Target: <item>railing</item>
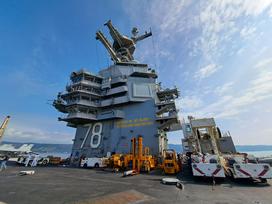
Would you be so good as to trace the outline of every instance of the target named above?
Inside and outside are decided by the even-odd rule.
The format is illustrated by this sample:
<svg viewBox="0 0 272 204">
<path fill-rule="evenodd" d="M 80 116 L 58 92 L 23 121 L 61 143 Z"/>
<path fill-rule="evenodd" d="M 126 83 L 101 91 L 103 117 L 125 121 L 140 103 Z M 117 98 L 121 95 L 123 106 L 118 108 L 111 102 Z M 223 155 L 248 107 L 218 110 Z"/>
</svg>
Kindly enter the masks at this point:
<svg viewBox="0 0 272 204">
<path fill-rule="evenodd" d="M 67 121 L 69 121 L 73 119 L 77 119 L 92 120 L 97 120 L 96 115 L 94 114 L 88 113 L 78 112 L 74 112 L 72 113 L 68 113 L 68 114 L 61 117 L 60 116 L 60 120 Z"/>
<path fill-rule="evenodd" d="M 66 88 L 66 91 L 61 94 L 66 95 L 73 92 L 77 91 L 84 92 L 90 94 L 100 95 L 101 94 L 99 89 L 99 91 L 97 91 L 93 89 L 88 89 L 81 87 L 72 87 L 70 88 Z"/>
<path fill-rule="evenodd" d="M 120 83 L 121 82 L 122 83 L 127 82 L 127 76 L 119 76 L 117 77 L 113 77 L 111 80 L 111 84 Z"/>
<path fill-rule="evenodd" d="M 67 105 L 78 105 L 76 104 L 88 106 L 98 107 L 100 104 L 101 103 L 97 103 L 92 101 L 81 99 L 79 100 L 67 101 Z"/>
<path fill-rule="evenodd" d="M 81 83 L 84 84 L 91 86 L 97 87 L 101 87 L 101 84 L 99 83 L 87 80 L 84 80 L 83 78 L 83 80 L 73 83 L 66 84 L 68 85 L 65 87 L 70 87 L 81 84 Z"/>
<path fill-rule="evenodd" d="M 151 70 L 150 68 L 144 67 L 133 67 L 132 72 L 131 70 L 131 74 L 132 76 L 137 75 L 139 75 L 146 76 L 144 75 L 149 76 L 155 78 L 157 78 L 157 74 L 156 74 L 155 70 Z"/>
<path fill-rule="evenodd" d="M 147 67 L 133 67 L 132 71 L 133 69 L 133 72 L 136 72 L 149 73 L 147 72 L 151 73 L 150 72 Z"/>
<path fill-rule="evenodd" d="M 175 104 L 173 103 L 169 103 L 171 104 L 166 105 L 159 109 L 157 109 L 156 114 L 160 115 L 167 112 L 171 111 L 176 110 Z"/>
<path fill-rule="evenodd" d="M 103 80 L 102 83 L 101 87 L 102 89 L 111 88 L 110 81 L 110 80 L 111 79 L 107 78 Z"/>
<path fill-rule="evenodd" d="M 121 96 L 123 97 L 119 97 L 103 100 L 101 101 L 101 105 L 102 107 L 105 106 L 113 105 L 123 103 L 128 102 L 129 98 L 128 100 L 128 96 Z"/>
<path fill-rule="evenodd" d="M 167 119 L 176 118 L 178 117 L 176 116 L 178 116 L 176 112 L 172 113 L 170 113 L 166 114 L 168 113 L 161 115 L 157 116 L 157 120 Z"/>
<path fill-rule="evenodd" d="M 177 121 L 177 119 L 173 119 L 175 118 L 171 119 L 170 119 L 165 122 L 161 124 L 160 123 L 159 129 L 171 128 L 170 127 L 171 125 L 176 123 Z"/>
<path fill-rule="evenodd" d="M 119 87 L 113 88 L 109 90 L 106 94 L 107 96 L 112 95 L 123 92 L 127 92 L 128 90 L 127 86 L 121 86 Z"/>
<path fill-rule="evenodd" d="M 98 120 L 102 120 L 114 118 L 124 118 L 125 116 L 124 112 L 120 110 L 113 110 L 109 111 L 100 113 L 97 117 Z"/>
</svg>

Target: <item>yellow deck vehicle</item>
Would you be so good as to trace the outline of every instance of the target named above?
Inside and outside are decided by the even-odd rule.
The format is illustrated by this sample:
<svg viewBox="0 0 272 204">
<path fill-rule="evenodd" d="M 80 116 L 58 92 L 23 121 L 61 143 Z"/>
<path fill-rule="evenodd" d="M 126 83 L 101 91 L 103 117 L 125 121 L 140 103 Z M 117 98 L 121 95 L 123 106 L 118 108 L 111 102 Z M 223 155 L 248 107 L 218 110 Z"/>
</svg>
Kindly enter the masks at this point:
<svg viewBox="0 0 272 204">
<path fill-rule="evenodd" d="M 181 169 L 181 166 L 177 158 L 175 150 L 171 149 L 167 149 L 163 151 L 163 161 L 161 167 L 164 173 L 167 174 L 174 174 L 178 173 Z"/>
<path fill-rule="evenodd" d="M 60 165 L 61 163 L 61 159 L 62 161 L 61 157 L 48 156 L 49 160 L 49 164 L 52 165 Z"/>
<path fill-rule="evenodd" d="M 137 145 L 136 142 L 136 138 L 133 138 L 132 140 L 132 144 L 134 152 L 132 152 L 133 166 L 132 170 L 137 170 L 137 172 L 143 171 L 146 172 L 151 172 L 149 171 L 155 168 L 156 158 L 149 154 L 149 148 L 147 147 L 144 148 L 144 155 L 143 152 L 143 138 L 140 136 L 139 135 Z M 136 152 L 136 148 L 137 150 L 137 155 Z"/>
<path fill-rule="evenodd" d="M 143 138 L 139 135 L 138 139 L 134 138 L 131 139 L 131 153 L 129 154 L 115 154 L 111 156 L 110 161 L 110 167 L 117 169 L 127 170 L 130 169 L 134 170 L 138 172 L 142 171 L 149 172 L 150 170 L 155 168 L 156 164 L 156 160 L 149 152 L 149 148 L 147 147 L 144 148 L 144 153 L 143 150 Z"/>
<path fill-rule="evenodd" d="M 117 171 L 120 171 L 118 170 L 123 168 L 123 155 L 121 154 L 114 154 L 109 158 L 108 167 L 112 168 Z"/>
</svg>

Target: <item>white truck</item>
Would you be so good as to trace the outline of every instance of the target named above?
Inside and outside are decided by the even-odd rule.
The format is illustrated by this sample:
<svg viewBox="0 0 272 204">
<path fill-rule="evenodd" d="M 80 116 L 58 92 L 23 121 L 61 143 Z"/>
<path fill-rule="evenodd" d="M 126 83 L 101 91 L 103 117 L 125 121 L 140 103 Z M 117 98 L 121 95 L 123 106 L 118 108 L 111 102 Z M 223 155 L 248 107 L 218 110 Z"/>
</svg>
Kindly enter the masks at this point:
<svg viewBox="0 0 272 204">
<path fill-rule="evenodd" d="M 107 162 L 108 158 L 99 158 L 95 157 L 93 158 L 86 158 L 81 160 L 80 166 L 84 168 L 89 168 L 87 167 L 96 168 L 105 167 L 107 166 Z"/>
<path fill-rule="evenodd" d="M 262 182 L 266 184 L 267 180 L 272 178 L 272 169 L 270 165 L 266 163 L 259 163 L 256 161 L 248 160 L 248 158 L 246 154 L 237 154 L 235 155 L 225 155 L 224 157 L 226 162 L 225 169 L 226 175 L 234 179 L 258 179 Z"/>
<path fill-rule="evenodd" d="M 193 176 L 204 177 L 221 178 L 225 178 L 224 168 L 223 167 L 221 164 L 221 159 L 219 156 L 215 155 L 196 155 L 192 154 L 191 157 L 191 164 L 193 175 Z"/>
</svg>

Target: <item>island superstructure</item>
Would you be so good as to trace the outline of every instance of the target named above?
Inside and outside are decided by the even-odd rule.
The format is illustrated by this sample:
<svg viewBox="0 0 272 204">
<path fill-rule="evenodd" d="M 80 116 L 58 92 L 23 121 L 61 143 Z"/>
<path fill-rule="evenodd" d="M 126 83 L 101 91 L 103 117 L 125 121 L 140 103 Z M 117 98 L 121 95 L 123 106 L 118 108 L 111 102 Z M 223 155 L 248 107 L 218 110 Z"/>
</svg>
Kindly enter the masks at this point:
<svg viewBox="0 0 272 204">
<path fill-rule="evenodd" d="M 160 156 L 167 147 L 167 132 L 182 129 L 178 117 L 178 110 L 176 109 L 175 100 L 180 96 L 177 87 L 164 89 L 157 81 L 157 75 L 156 71 L 147 65 L 135 61 L 133 55 L 136 43 L 152 35 L 151 31 L 138 37 L 138 31 L 136 27 L 132 29 L 133 37 L 130 38 L 119 33 L 109 20 L 105 25 L 109 28 L 113 43 L 106 38 L 100 30 L 96 34 L 96 38 L 105 46 L 111 57 L 113 64 L 107 68 L 102 70 L 95 74 L 83 69 L 71 73 L 70 78 L 70 84 L 66 86 L 66 90 L 59 93 L 53 104 L 56 109 L 65 114 L 58 120 L 67 122 L 67 126 L 76 128 L 76 132 L 73 145 L 71 157 L 72 163 L 77 164 L 82 157 L 101 157 L 115 153 L 129 153 L 131 138 L 139 136 L 143 136 L 144 145 L 150 147 L 150 153 L 154 155 Z"/>
</svg>

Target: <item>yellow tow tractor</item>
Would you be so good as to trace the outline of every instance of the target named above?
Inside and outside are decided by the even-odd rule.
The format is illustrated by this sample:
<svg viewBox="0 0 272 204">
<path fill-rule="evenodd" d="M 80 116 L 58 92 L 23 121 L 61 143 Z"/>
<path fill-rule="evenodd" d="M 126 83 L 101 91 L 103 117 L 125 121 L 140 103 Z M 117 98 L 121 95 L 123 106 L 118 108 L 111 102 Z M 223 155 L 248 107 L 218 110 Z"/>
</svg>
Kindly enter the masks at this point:
<svg viewBox="0 0 272 204">
<path fill-rule="evenodd" d="M 161 168 L 165 174 L 174 174 L 178 173 L 181 169 L 181 163 L 182 162 L 178 161 L 175 150 L 171 149 L 167 149 L 163 151 L 163 161 L 161 167 Z"/>
<path fill-rule="evenodd" d="M 122 154 L 113 154 L 109 159 L 109 167 L 115 169 L 113 170 L 119 171 L 120 168 L 122 168 L 122 162 L 121 160 Z"/>
</svg>

